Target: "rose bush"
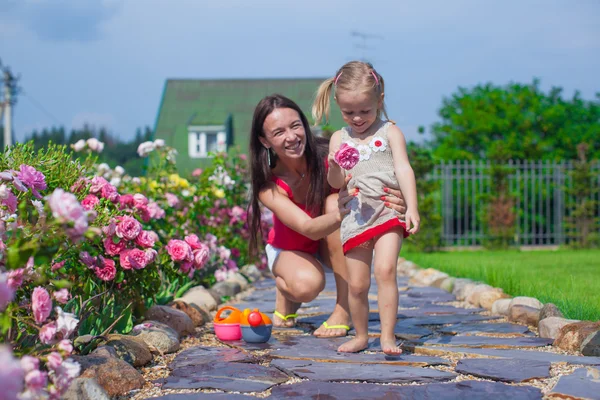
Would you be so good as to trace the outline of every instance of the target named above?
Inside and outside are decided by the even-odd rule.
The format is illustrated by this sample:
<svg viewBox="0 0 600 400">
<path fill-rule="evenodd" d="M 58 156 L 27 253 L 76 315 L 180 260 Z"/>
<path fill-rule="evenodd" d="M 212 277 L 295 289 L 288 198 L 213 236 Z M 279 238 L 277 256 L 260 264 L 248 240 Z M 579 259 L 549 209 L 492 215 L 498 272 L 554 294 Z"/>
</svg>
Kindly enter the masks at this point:
<svg viewBox="0 0 600 400">
<path fill-rule="evenodd" d="M 79 366 L 68 357 L 73 351 L 73 338 L 78 335 L 104 335 L 113 331 L 127 334 L 152 304 L 166 304 L 193 286 L 201 284 L 208 287 L 216 281 L 225 279 L 240 266 L 250 262 L 247 246 L 249 234 L 246 222 L 247 164 L 244 156 L 215 155 L 212 166 L 203 170 L 197 170 L 187 179 L 177 174 L 175 167 L 176 151 L 158 140 L 141 144 L 138 153 L 149 160 L 145 177 L 129 177 L 123 168 L 96 163 L 96 153 L 102 151 L 103 143 L 94 141 L 72 145 L 73 150 L 86 150 L 76 159 L 67 146 L 52 145 L 36 152 L 32 143 L 19 144 L 0 155 L 0 333 L 4 346 L 0 348 L 0 360 L 10 367 L 0 373 L 0 385 L 33 398 L 42 397 L 59 398 L 79 371 Z M 82 347 L 74 351 L 85 352 L 90 350 Z"/>
</svg>

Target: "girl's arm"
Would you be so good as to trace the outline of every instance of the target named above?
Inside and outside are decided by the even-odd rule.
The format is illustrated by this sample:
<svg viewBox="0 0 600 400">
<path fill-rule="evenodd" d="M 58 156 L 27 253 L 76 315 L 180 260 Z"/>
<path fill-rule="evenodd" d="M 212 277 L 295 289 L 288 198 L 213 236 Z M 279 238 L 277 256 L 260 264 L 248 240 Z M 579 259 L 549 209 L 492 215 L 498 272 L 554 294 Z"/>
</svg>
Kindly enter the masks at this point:
<svg viewBox="0 0 600 400">
<path fill-rule="evenodd" d="M 405 137 L 397 126 L 393 125 L 388 128 L 388 138 L 393 157 L 394 165 L 394 169 L 399 185 L 407 207 L 406 212 L 406 216 L 407 230 L 411 233 L 415 233 L 419 230 L 420 220 L 418 212 L 416 183 L 414 173 L 408 158 Z M 412 222 L 413 228 L 410 227 Z"/>
<path fill-rule="evenodd" d="M 259 200 L 269 209 L 274 213 L 281 222 L 293 230 L 307 237 L 312 240 L 319 240 L 327 236 L 339 228 L 344 214 L 339 210 L 325 214 L 315 218 L 312 218 L 291 201 L 283 189 L 271 182 L 267 187 L 260 191 L 259 196 Z M 350 211 L 344 211 L 345 214 Z"/>
<path fill-rule="evenodd" d="M 345 177 L 344 170 L 339 166 L 335 160 L 335 154 L 340 147 L 341 143 L 341 131 L 336 131 L 330 139 L 329 148 L 329 153 L 328 160 L 329 166 L 327 176 L 327 180 L 330 186 L 335 189 L 339 189 L 343 187 L 345 183 Z"/>
</svg>

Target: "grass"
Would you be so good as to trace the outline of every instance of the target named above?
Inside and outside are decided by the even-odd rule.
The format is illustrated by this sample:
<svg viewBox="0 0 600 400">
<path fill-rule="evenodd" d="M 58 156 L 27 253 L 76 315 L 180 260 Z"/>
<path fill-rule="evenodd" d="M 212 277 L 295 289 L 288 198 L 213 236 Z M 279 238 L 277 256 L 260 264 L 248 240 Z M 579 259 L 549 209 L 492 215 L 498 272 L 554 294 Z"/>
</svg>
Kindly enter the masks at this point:
<svg viewBox="0 0 600 400">
<path fill-rule="evenodd" d="M 492 286 L 499 287 L 512 296 L 529 296 L 537 298 L 544 303 L 553 303 L 562 311 L 566 318 L 595 321 L 600 320 L 600 250 L 520 251 L 491 251 L 419 253 L 408 249 L 400 255 L 423 268 L 434 268 L 456 277 L 468 278 L 487 283 Z"/>
</svg>

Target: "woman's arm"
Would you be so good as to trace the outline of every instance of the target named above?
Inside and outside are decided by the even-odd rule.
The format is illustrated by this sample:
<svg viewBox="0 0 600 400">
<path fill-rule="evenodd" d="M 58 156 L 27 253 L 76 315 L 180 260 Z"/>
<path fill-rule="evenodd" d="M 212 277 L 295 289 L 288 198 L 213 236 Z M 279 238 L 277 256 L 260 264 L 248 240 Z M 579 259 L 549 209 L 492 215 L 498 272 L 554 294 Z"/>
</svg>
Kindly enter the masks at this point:
<svg viewBox="0 0 600 400">
<path fill-rule="evenodd" d="M 409 161 L 407 153 L 406 142 L 403 134 L 397 126 L 391 125 L 388 131 L 388 138 L 394 161 L 394 168 L 399 185 L 407 206 L 406 217 L 407 228 L 409 232 L 415 233 L 419 230 L 420 220 L 418 210 L 416 183 L 414 173 Z M 411 229 L 411 223 L 413 226 Z"/>
<path fill-rule="evenodd" d="M 335 159 L 335 154 L 340 147 L 341 143 L 341 131 L 336 131 L 330 139 L 329 148 L 329 152 L 328 161 L 329 165 L 327 177 L 328 182 L 331 187 L 335 189 L 341 189 L 345 184 L 345 175 L 343 170 L 337 163 Z"/>
<path fill-rule="evenodd" d="M 339 228 L 343 216 L 350 211 L 338 210 L 313 218 L 312 218 L 291 201 L 285 192 L 274 183 L 270 183 L 266 188 L 260 191 L 259 196 L 259 200 L 269 209 L 274 213 L 281 222 L 293 230 L 313 240 L 320 240 L 333 232 Z"/>
</svg>

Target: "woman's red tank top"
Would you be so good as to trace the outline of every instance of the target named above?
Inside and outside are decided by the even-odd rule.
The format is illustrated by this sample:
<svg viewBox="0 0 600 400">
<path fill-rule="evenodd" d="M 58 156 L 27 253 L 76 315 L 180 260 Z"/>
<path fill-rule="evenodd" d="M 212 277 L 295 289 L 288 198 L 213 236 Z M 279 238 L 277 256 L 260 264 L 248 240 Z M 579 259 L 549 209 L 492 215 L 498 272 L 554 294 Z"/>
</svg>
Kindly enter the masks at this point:
<svg viewBox="0 0 600 400">
<path fill-rule="evenodd" d="M 319 248 L 319 241 L 312 240 L 288 227 L 284 224 L 273 213 L 273 226 L 269 233 L 267 243 L 276 248 L 287 250 L 301 251 L 312 254 L 316 253 Z M 288 195 L 289 199 L 308 215 L 314 217 L 307 210 L 304 204 L 296 203 L 293 198 L 293 194 L 291 189 L 284 181 L 277 177 L 273 177 L 272 179 L 275 184 L 285 190 Z"/>
</svg>

